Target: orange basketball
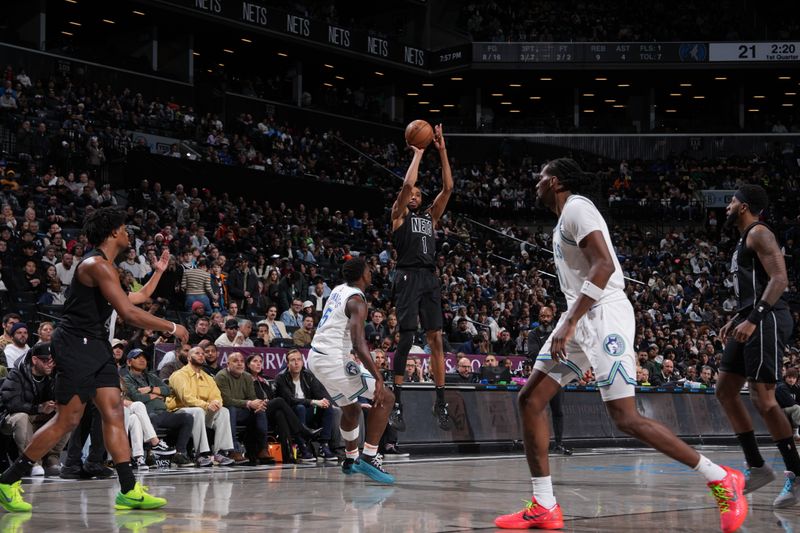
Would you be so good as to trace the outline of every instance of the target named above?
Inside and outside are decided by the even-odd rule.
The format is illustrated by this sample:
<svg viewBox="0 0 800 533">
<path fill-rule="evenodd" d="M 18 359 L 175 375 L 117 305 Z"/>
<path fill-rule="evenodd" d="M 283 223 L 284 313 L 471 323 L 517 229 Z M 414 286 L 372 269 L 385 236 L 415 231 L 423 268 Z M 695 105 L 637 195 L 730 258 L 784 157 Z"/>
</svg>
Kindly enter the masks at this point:
<svg viewBox="0 0 800 533">
<path fill-rule="evenodd" d="M 424 150 L 431 142 L 434 134 L 432 126 L 427 122 L 423 120 L 414 120 L 405 128 L 405 139 L 408 144 Z"/>
</svg>

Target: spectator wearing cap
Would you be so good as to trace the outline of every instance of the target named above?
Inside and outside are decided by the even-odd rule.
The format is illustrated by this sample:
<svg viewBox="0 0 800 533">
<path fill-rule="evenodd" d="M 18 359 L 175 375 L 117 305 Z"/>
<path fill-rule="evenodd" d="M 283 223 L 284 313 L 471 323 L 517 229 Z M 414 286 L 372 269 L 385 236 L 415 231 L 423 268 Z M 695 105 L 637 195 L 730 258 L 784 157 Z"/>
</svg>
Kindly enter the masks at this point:
<svg viewBox="0 0 800 533">
<path fill-rule="evenodd" d="M 199 301 L 196 301 L 191 304 L 191 314 L 186 320 L 188 328 L 191 330 L 195 328 L 197 321 L 201 318 L 208 316 L 210 316 L 206 314 L 206 309 L 203 302 Z"/>
<path fill-rule="evenodd" d="M 55 379 L 53 375 L 54 363 L 50 349 L 50 343 L 37 343 L 25 356 L 17 366 L 11 370 L 0 388 L 0 411 L 2 415 L 1 432 L 12 436 L 20 452 L 27 447 L 36 431 L 54 416 L 56 409 L 54 390 Z M 35 465 L 33 475 L 59 476 L 60 471 L 59 457 L 69 439 L 69 434 L 65 434 L 42 459 L 44 467 L 40 464 Z"/>
<path fill-rule="evenodd" d="M 309 316 L 313 318 L 315 317 L 315 307 L 313 302 L 309 300 L 305 300 L 302 305 L 301 316 L 305 317 Z"/>
<path fill-rule="evenodd" d="M 123 371 L 127 371 L 126 359 L 124 356 L 124 352 L 126 344 L 125 341 L 118 339 L 112 339 L 111 343 L 112 351 L 113 356 L 119 372 L 121 376 L 124 376 Z"/>
<path fill-rule="evenodd" d="M 6 363 L 6 369 L 14 368 L 16 364 L 29 350 L 27 343 L 29 336 L 29 332 L 26 323 L 22 322 L 17 322 L 11 327 L 10 332 L 12 339 L 12 343 L 6 346 L 3 352 Z"/>
<path fill-rule="evenodd" d="M 236 302 L 241 310 L 245 313 L 248 309 L 248 305 L 253 305 L 253 297 L 258 291 L 258 277 L 250 267 L 248 259 L 244 256 L 238 256 L 234 262 L 235 267 L 230 273 L 227 281 L 228 293 L 232 302 Z"/>
<path fill-rule="evenodd" d="M 11 330 L 15 324 L 21 321 L 20 315 L 16 313 L 8 313 L 4 315 L 2 320 L 3 334 L 0 338 L 0 351 L 4 350 L 9 345 L 13 343 L 13 339 Z"/>
<path fill-rule="evenodd" d="M 315 333 L 315 329 L 314 318 L 311 316 L 305 316 L 302 323 L 302 327 L 295 331 L 292 337 L 294 346 L 302 348 L 306 348 L 310 347 Z"/>
<path fill-rule="evenodd" d="M 200 302 L 203 306 L 205 316 L 212 314 L 212 301 L 216 301 L 219 297 L 213 290 L 211 282 L 211 277 L 208 271 L 206 260 L 201 257 L 197 259 L 196 268 L 184 268 L 180 286 L 186 295 L 185 303 L 186 309 L 195 312 L 194 302 Z"/>
<path fill-rule="evenodd" d="M 225 330 L 213 343 L 218 347 L 233 347 L 239 332 L 239 323 L 237 319 L 233 318 L 228 318 L 225 323 Z"/>
<path fill-rule="evenodd" d="M 302 301 L 298 299 L 294 299 L 291 303 L 291 307 L 281 314 L 281 322 L 287 327 L 301 327 L 303 319 L 302 310 Z"/>
</svg>

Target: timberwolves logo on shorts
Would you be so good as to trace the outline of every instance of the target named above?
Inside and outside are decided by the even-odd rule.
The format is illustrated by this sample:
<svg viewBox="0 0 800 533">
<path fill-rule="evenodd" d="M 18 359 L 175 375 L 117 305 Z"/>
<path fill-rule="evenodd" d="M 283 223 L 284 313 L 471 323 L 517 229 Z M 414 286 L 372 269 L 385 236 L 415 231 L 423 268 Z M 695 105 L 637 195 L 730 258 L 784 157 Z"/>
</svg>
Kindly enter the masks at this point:
<svg viewBox="0 0 800 533">
<path fill-rule="evenodd" d="M 625 350 L 625 341 L 620 335 L 616 334 L 610 334 L 604 339 L 603 346 L 606 353 L 612 356 L 618 356 L 623 354 Z"/>
<path fill-rule="evenodd" d="M 348 361 L 345 365 L 345 371 L 347 375 L 352 376 L 357 376 L 360 374 L 360 370 L 357 364 L 353 361 Z"/>
</svg>

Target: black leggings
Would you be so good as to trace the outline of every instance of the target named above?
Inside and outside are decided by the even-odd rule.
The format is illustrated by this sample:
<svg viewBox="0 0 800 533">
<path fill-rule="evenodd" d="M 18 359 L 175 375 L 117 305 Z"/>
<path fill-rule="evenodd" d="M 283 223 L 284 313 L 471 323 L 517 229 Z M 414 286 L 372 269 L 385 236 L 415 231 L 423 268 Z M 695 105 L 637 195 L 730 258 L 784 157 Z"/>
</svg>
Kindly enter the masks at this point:
<svg viewBox="0 0 800 533">
<path fill-rule="evenodd" d="M 297 441 L 303 438 L 300 436 L 301 428 L 300 422 L 292 409 L 283 398 L 276 398 L 268 401 L 266 411 L 269 423 L 277 426 L 278 439 L 281 445 L 282 453 L 285 463 L 288 463 L 292 457 L 290 437 Z"/>
</svg>

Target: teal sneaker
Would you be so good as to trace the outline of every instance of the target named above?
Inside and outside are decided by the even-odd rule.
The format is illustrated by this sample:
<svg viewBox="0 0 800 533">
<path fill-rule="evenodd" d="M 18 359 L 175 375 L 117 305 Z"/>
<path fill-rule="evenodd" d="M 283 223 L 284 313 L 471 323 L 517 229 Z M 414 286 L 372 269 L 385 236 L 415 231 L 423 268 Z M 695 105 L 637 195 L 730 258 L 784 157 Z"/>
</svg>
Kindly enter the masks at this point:
<svg viewBox="0 0 800 533">
<path fill-rule="evenodd" d="M 21 481 L 18 481 L 12 484 L 0 484 L 0 504 L 7 512 L 18 513 L 31 511 L 32 507 L 30 503 L 24 501 L 22 497 L 24 491 L 21 487 Z"/>
<path fill-rule="evenodd" d="M 383 461 L 381 453 L 372 457 L 366 456 L 362 454 L 354 463 L 352 466 L 352 471 L 354 472 L 363 474 L 380 483 L 387 484 L 394 484 L 395 478 L 384 470 L 382 465 Z"/>
<path fill-rule="evenodd" d="M 124 494 L 120 492 L 117 495 L 115 501 L 115 508 L 118 510 L 143 509 L 156 509 L 162 507 L 168 503 L 166 499 L 153 496 L 147 493 L 148 487 L 144 486 L 137 482 L 133 489 Z"/>
<path fill-rule="evenodd" d="M 796 505 L 798 503 L 797 490 L 800 483 L 800 479 L 797 478 L 794 473 L 787 471 L 785 473 L 786 479 L 782 490 L 773 503 L 774 508 L 784 508 Z"/>
</svg>

